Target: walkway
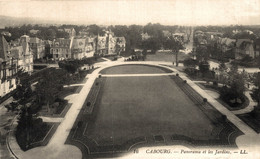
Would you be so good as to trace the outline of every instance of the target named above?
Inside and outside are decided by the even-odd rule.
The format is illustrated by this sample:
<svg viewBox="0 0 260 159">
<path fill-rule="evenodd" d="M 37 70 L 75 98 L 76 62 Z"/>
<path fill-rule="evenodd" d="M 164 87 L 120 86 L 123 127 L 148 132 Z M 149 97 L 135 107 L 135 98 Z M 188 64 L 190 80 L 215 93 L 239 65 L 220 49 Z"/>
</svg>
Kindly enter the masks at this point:
<svg viewBox="0 0 260 159">
<path fill-rule="evenodd" d="M 159 74 L 155 73 L 157 74 L 102 74 L 103 77 L 124 77 L 139 76 L 165 76 L 174 75 L 177 73 L 157 73 Z"/>
<path fill-rule="evenodd" d="M 44 122 L 58 122 L 58 123 L 63 121 L 63 118 L 55 118 L 51 117 L 39 116 L 39 119 L 40 117 L 43 121 Z"/>
<path fill-rule="evenodd" d="M 109 59 L 107 59 L 109 58 L 102 57 L 103 60 L 108 61 L 113 61 Z"/>
<path fill-rule="evenodd" d="M 251 91 L 247 91 L 246 90 L 245 95 L 249 100 L 249 105 L 243 109 L 238 110 L 234 111 L 232 111 L 232 113 L 237 114 L 243 114 L 251 112 L 257 104 L 251 97 L 250 92 L 251 94 Z"/>
<path fill-rule="evenodd" d="M 249 103 L 248 106 L 245 107 L 245 108 L 237 110 L 231 111 L 233 113 L 237 115 L 239 114 L 243 114 L 251 112 L 257 104 L 252 98 L 250 94 L 252 92 L 250 91 L 245 91 L 245 96 L 249 99 Z M 218 93 L 215 91 L 207 90 L 206 88 L 205 92 L 206 92 L 214 98 L 217 99 L 219 97 L 219 93 Z M 192 81 L 195 83 L 206 83 L 206 81 Z"/>
<path fill-rule="evenodd" d="M 118 65 L 127 64 L 140 64 L 155 65 L 167 68 L 172 70 L 177 73 L 176 69 L 165 66 L 161 66 L 165 62 L 149 62 L 145 61 L 139 62 L 138 61 L 132 62 L 126 62 L 115 61 L 111 62 L 104 62 L 103 65 L 99 63 L 100 68 L 99 68 L 92 72 L 92 74 L 87 75 L 88 80 L 84 85 L 79 94 L 74 95 L 70 97 L 68 102 L 73 104 L 69 110 L 50 141 L 47 146 L 43 147 L 39 147 L 29 150 L 25 152 L 21 151 L 15 140 L 15 139 L 10 141 L 10 146 L 15 153 L 19 158 L 24 159 L 31 158 L 36 155 L 38 159 L 47 159 L 74 158 L 80 159 L 82 156 L 81 151 L 77 147 L 70 145 L 66 145 L 64 144 L 82 107 L 87 96 L 95 80 L 98 76 L 100 71 L 105 68 Z M 186 80 L 188 84 L 200 94 L 204 97 L 208 99 L 208 102 L 212 104 L 215 108 L 223 114 L 226 115 L 229 120 L 241 130 L 245 134 L 237 139 L 237 144 L 240 148 L 240 146 L 249 145 L 253 142 L 256 143 L 260 143 L 259 139 L 259 135 L 257 134 L 248 126 L 231 112 L 219 103 L 212 97 L 209 95 L 192 81 L 185 76 L 185 74 L 178 72 L 180 76 L 183 80 Z M 171 75 L 169 73 L 163 75 Z M 258 138 L 258 140 L 255 139 Z"/>
</svg>

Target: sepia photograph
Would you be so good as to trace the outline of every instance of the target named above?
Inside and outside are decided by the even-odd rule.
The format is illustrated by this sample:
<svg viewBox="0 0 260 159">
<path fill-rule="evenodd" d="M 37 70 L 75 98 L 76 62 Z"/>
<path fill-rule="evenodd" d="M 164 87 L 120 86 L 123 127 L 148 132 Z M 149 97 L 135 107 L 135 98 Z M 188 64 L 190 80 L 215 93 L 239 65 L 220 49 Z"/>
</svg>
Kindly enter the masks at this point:
<svg viewBox="0 0 260 159">
<path fill-rule="evenodd" d="M 91 158 L 144 159 L 260 159 L 260 0 L 0 0 L 0 159 L 87 159 Z"/>
</svg>

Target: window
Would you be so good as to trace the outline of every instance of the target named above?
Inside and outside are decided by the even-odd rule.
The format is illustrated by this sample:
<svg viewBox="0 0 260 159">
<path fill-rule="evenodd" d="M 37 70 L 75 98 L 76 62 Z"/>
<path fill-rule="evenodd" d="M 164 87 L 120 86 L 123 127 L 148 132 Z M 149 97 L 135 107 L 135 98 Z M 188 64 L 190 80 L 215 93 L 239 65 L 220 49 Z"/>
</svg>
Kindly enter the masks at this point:
<svg viewBox="0 0 260 159">
<path fill-rule="evenodd" d="M 10 90 L 13 86 L 11 80 L 9 82 L 9 88 Z"/>
</svg>

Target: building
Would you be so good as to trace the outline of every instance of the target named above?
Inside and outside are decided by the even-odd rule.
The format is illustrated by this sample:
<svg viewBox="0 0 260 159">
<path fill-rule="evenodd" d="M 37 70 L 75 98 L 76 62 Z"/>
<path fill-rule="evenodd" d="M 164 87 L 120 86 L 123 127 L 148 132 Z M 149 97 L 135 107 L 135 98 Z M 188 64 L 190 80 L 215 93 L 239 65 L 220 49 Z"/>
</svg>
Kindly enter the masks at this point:
<svg viewBox="0 0 260 159">
<path fill-rule="evenodd" d="M 45 55 L 46 59 L 52 58 L 52 55 L 50 51 L 52 45 L 52 41 L 48 40 L 44 40 L 45 48 Z"/>
<path fill-rule="evenodd" d="M 167 30 L 163 30 L 162 32 L 164 37 L 168 38 L 172 36 L 172 33 L 171 32 Z"/>
<path fill-rule="evenodd" d="M 83 29 L 79 31 L 79 36 L 84 37 L 89 37 L 90 36 L 90 32 L 89 34 L 88 29 Z"/>
<path fill-rule="evenodd" d="M 38 30 L 33 29 L 29 30 L 29 33 L 33 35 L 37 35 L 35 34 L 39 33 L 39 30 Z"/>
<path fill-rule="evenodd" d="M 54 60 L 59 60 L 68 59 L 72 58 L 72 46 L 74 37 L 73 39 L 73 37 L 69 39 L 60 38 L 56 39 L 53 40 L 50 50 L 50 54 L 51 53 Z"/>
<path fill-rule="evenodd" d="M 95 38 L 87 37 L 89 38 L 86 38 L 85 56 L 85 57 L 89 58 L 87 57 L 93 57 L 94 55 L 96 46 L 94 45 L 96 45 L 95 40 Z"/>
<path fill-rule="evenodd" d="M 188 38 L 188 37 L 186 33 L 175 33 L 171 35 L 173 36 L 173 38 L 182 43 L 183 43 L 187 42 Z"/>
<path fill-rule="evenodd" d="M 33 54 L 30 47 L 29 42 L 22 40 L 22 41 L 19 46 L 11 46 L 10 48 L 10 52 L 12 57 L 18 60 L 18 67 L 24 71 L 22 72 L 28 72 L 30 75 L 33 71 Z"/>
<path fill-rule="evenodd" d="M 225 53 L 231 50 L 235 47 L 236 41 L 235 39 L 225 38 L 220 38 L 218 42 L 218 49 L 219 49 L 224 53 Z"/>
<path fill-rule="evenodd" d="M 122 51 L 125 51 L 126 46 L 126 42 L 125 37 L 118 37 L 117 40 L 117 45 L 116 48 L 117 46 L 116 51 L 119 55 Z"/>
<path fill-rule="evenodd" d="M 64 32 L 68 33 L 70 37 L 72 37 L 76 36 L 76 32 L 74 28 L 64 28 Z"/>
<path fill-rule="evenodd" d="M 235 47 L 235 57 L 236 59 L 240 59 L 247 55 L 253 58 L 255 58 L 255 53 L 253 44 L 252 40 L 248 39 L 237 39 Z"/>
<path fill-rule="evenodd" d="M 96 39 L 96 54 L 108 55 L 111 54 L 118 54 L 123 51 L 125 51 L 126 43 L 126 41 L 124 37 L 115 37 L 113 33 L 114 32 L 108 31 L 110 32 L 105 32 L 107 33 L 103 36 L 98 36 Z"/>
<path fill-rule="evenodd" d="M 223 33 L 217 32 L 205 32 L 205 36 L 206 35 L 208 39 L 213 39 L 218 37 L 222 37 L 223 35 Z"/>
<path fill-rule="evenodd" d="M 18 70 L 18 60 L 12 57 L 10 52 L 10 48 L 7 42 L 4 37 L 4 36 L 1 35 L 0 42 L 0 97 L 4 96 L 5 95 L 15 89 L 16 89 L 17 80 L 16 79 L 16 74 Z"/>
<path fill-rule="evenodd" d="M 86 39 L 82 38 L 74 38 L 72 44 L 72 54 L 71 58 L 74 59 L 81 59 L 85 56 L 86 44 Z"/>
<path fill-rule="evenodd" d="M 96 54 L 102 55 L 107 54 L 108 54 L 107 43 L 107 37 L 105 36 L 97 36 L 96 41 Z"/>
<path fill-rule="evenodd" d="M 148 33 L 142 33 L 141 36 L 142 40 L 147 40 L 151 38 L 150 34 L 149 36 Z"/>
<path fill-rule="evenodd" d="M 118 37 L 114 37 L 111 33 L 108 33 L 107 38 L 107 42 L 108 54 L 115 54 L 116 52 L 117 38 Z"/>
<path fill-rule="evenodd" d="M 33 54 L 33 58 L 34 60 L 39 59 L 41 59 L 45 57 L 46 56 L 45 47 L 45 42 L 42 40 L 36 37 L 31 37 L 29 41 L 29 43 L 31 50 Z"/>
<path fill-rule="evenodd" d="M 260 53 L 260 38 L 259 38 L 255 40 L 254 47 L 255 53 L 255 57 L 259 57 Z"/>
</svg>

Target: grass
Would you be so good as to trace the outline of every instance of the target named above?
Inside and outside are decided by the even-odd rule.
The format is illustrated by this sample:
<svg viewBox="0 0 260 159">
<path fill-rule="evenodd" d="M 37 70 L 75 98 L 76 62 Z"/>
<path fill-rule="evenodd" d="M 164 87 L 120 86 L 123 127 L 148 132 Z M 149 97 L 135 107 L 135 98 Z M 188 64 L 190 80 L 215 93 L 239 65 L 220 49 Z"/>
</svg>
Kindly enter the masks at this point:
<svg viewBox="0 0 260 159">
<path fill-rule="evenodd" d="M 210 122 L 207 118 L 198 108 L 194 107 L 193 103 L 172 81 L 169 77 L 122 77 L 120 78 L 107 78 L 104 87 L 101 91 L 103 91 L 103 95 L 99 105 L 99 109 L 95 123 L 95 126 L 89 129 L 89 130 L 85 135 L 98 141 L 106 141 L 110 143 L 117 141 L 122 143 L 137 136 L 159 134 L 166 135 L 170 133 L 183 134 L 187 136 L 199 138 L 211 137 L 210 134 L 213 128 Z M 183 116 L 187 116 L 192 111 L 191 118 L 183 118 Z M 163 96 L 158 95 L 163 93 Z"/>
<path fill-rule="evenodd" d="M 233 143 L 228 143 L 230 131 L 236 130 L 231 128 L 222 133 L 224 137 L 219 140 L 220 131 L 227 123 L 220 121 L 213 122 L 206 114 L 206 111 L 213 112 L 213 110 L 205 110 L 205 112 L 187 95 L 183 91 L 173 78 L 169 76 L 143 77 L 133 76 L 135 77 L 102 77 L 101 87 L 92 114 L 87 114 L 83 112 L 88 108 L 83 107 L 74 125 L 67 142 L 77 146 L 83 151 L 83 156 L 90 153 L 109 152 L 113 151 L 116 152 L 128 150 L 132 145 L 142 143 L 146 145 L 153 144 L 156 142 L 165 142 L 170 143 L 177 139 L 171 136 L 182 136 L 190 141 L 195 142 L 204 141 L 200 143 L 207 144 L 216 143 L 220 145 L 222 140 L 222 144 L 235 144 Z M 138 69 L 145 70 L 145 73 L 150 72 L 163 71 L 158 68 L 147 66 L 128 65 L 123 67 L 121 66 L 105 69 L 103 73 L 110 73 L 115 74 L 128 72 L 135 73 L 140 73 Z M 147 139 L 153 140 L 154 142 L 148 141 Z M 178 83 L 183 85 L 183 82 Z M 86 100 L 88 101 L 89 95 Z M 88 149 L 84 146 L 87 145 Z"/>
<path fill-rule="evenodd" d="M 165 68 L 158 67 L 154 66 L 142 65 L 122 65 L 120 66 L 116 66 L 105 69 L 100 72 L 102 74 L 144 74 L 161 73 L 171 73 L 172 71 Z"/>
</svg>

